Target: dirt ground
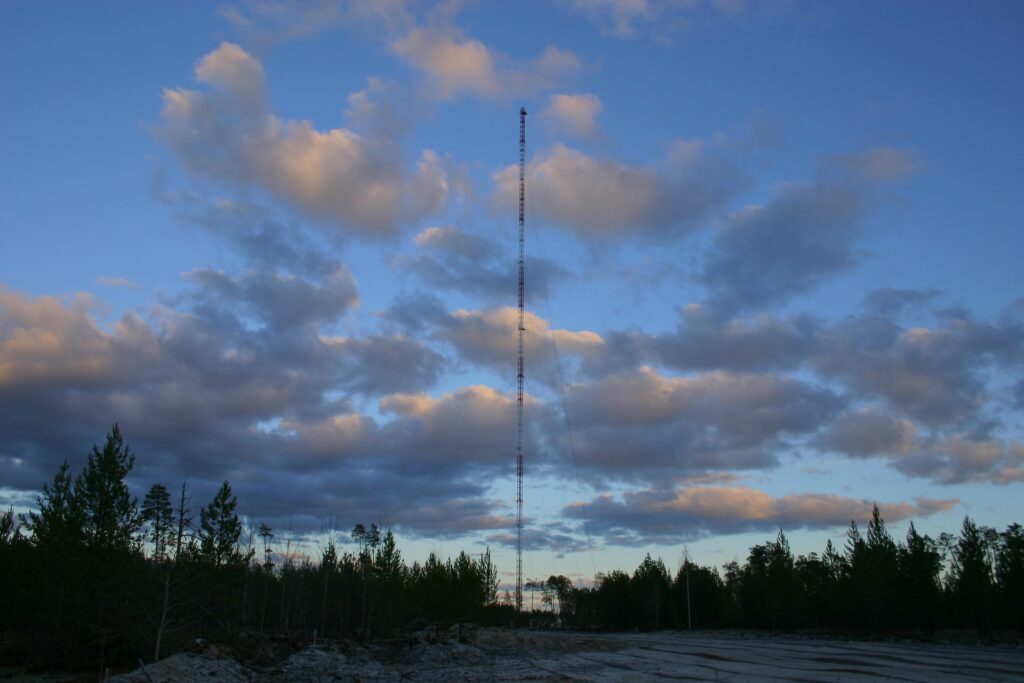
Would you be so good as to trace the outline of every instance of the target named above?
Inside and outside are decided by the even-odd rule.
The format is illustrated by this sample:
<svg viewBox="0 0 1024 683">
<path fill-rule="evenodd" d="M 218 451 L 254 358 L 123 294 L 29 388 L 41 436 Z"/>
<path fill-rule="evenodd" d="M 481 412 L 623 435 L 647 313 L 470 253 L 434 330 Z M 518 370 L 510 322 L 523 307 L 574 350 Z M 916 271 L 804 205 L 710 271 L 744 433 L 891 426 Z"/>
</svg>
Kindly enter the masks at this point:
<svg viewBox="0 0 1024 683">
<path fill-rule="evenodd" d="M 1018 645 L 984 645 L 849 641 L 711 633 L 601 634 L 480 629 L 469 644 L 421 636 L 369 646 L 341 644 L 307 648 L 272 666 L 249 668 L 220 652 L 213 657 L 196 654 L 179 654 L 111 681 L 167 683 L 204 680 L 228 682 L 340 681 L 641 681 L 658 679 L 700 681 L 868 681 L 887 680 L 935 683 L 946 681 L 1024 681 L 1024 648 Z"/>
</svg>

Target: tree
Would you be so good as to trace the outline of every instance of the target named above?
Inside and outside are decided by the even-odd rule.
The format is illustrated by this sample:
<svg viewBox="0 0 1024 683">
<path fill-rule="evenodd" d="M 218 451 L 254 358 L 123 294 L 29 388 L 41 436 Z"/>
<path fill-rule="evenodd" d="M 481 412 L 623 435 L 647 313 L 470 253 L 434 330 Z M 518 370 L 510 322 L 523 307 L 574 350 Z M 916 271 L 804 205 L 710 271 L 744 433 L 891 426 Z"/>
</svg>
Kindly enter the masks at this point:
<svg viewBox="0 0 1024 683">
<path fill-rule="evenodd" d="M 236 512 L 237 500 L 233 494 L 229 482 L 224 481 L 211 503 L 201 510 L 199 537 L 201 558 L 215 566 L 244 564 L 248 559 L 238 547 L 242 532 L 242 524 Z"/>
<path fill-rule="evenodd" d="M 86 546 L 101 553 L 132 553 L 139 549 L 138 532 L 142 524 L 136 500 L 130 493 L 125 479 L 134 465 L 135 457 L 124 442 L 118 425 L 114 424 L 101 451 L 95 444 L 85 466 L 75 483 L 75 495 L 81 507 L 84 534 Z"/>
<path fill-rule="evenodd" d="M 951 564 L 951 575 L 955 604 L 962 618 L 983 633 L 990 631 L 990 604 L 992 596 L 992 569 L 989 561 L 990 551 L 985 528 L 977 526 L 969 517 L 965 517 L 959 538 L 953 548 L 953 560 Z"/>
<path fill-rule="evenodd" d="M 894 592 L 898 579 L 898 559 L 897 546 L 888 532 L 876 504 L 872 511 L 872 517 L 869 523 L 863 555 L 863 569 L 860 573 L 860 596 L 866 615 L 868 625 L 876 629 L 886 629 L 892 627 L 892 614 L 896 596 Z"/>
<path fill-rule="evenodd" d="M 43 494 L 37 498 L 38 512 L 30 512 L 28 518 L 22 520 L 26 529 L 31 532 L 31 541 L 35 546 L 43 548 L 64 548 L 81 544 L 83 520 L 80 502 L 75 494 L 68 462 L 64 460 L 51 484 L 43 484 Z"/>
<path fill-rule="evenodd" d="M 141 511 L 143 521 L 149 525 L 149 537 L 153 544 L 153 558 L 157 560 L 167 559 L 167 546 L 173 542 L 172 518 L 173 514 L 168 488 L 161 484 L 154 484 L 147 493 L 144 499 Z"/>
<path fill-rule="evenodd" d="M 273 567 L 272 556 L 272 549 L 269 542 L 274 538 L 273 530 L 265 523 L 261 523 L 259 528 L 258 535 L 263 539 L 264 553 L 264 560 L 263 567 L 269 573 Z"/>
<path fill-rule="evenodd" d="M 938 579 L 942 561 L 937 545 L 930 537 L 919 535 L 915 527 L 911 522 L 904 545 L 899 548 L 899 566 L 900 590 L 903 599 L 902 606 L 905 621 L 924 629 L 927 634 L 933 633 L 935 626 L 935 617 L 940 597 Z"/>
<path fill-rule="evenodd" d="M 188 508 L 187 483 L 183 481 L 177 507 L 173 512 L 173 520 L 169 519 L 170 525 L 168 529 L 169 536 L 166 541 L 174 547 L 174 556 L 172 561 L 164 563 L 164 568 L 162 584 L 162 595 L 159 605 L 159 616 L 155 619 L 156 631 L 153 662 L 160 660 L 163 637 L 170 624 L 174 607 L 172 591 L 172 576 L 182 557 L 185 539 L 190 532 L 193 518 L 191 509 Z"/>
<path fill-rule="evenodd" d="M 1008 526 L 1001 536 L 996 558 L 996 579 L 1005 616 L 1006 625 L 1011 625 L 1019 630 L 1024 629 L 1024 528 L 1015 523 Z"/>
</svg>

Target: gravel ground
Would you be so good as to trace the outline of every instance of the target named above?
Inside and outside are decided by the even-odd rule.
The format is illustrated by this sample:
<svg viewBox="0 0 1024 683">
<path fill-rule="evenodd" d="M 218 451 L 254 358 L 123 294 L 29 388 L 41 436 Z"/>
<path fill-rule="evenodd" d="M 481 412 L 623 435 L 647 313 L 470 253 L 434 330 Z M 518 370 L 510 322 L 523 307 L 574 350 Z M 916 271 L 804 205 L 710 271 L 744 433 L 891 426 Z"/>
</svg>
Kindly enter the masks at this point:
<svg viewBox="0 0 1024 683">
<path fill-rule="evenodd" d="M 650 680 L 745 681 L 872 681 L 885 680 L 936 683 L 947 681 L 1024 681 L 1024 650 L 1019 646 L 820 640 L 804 638 L 766 637 L 712 633 L 594 634 L 481 629 L 470 644 L 412 639 L 406 642 L 364 647 L 345 645 L 306 649 L 293 655 L 276 666 L 253 671 L 230 659 L 182 653 L 112 681 L 169 683 L 203 680 L 260 682 L 307 681 L 640 681 Z"/>
</svg>

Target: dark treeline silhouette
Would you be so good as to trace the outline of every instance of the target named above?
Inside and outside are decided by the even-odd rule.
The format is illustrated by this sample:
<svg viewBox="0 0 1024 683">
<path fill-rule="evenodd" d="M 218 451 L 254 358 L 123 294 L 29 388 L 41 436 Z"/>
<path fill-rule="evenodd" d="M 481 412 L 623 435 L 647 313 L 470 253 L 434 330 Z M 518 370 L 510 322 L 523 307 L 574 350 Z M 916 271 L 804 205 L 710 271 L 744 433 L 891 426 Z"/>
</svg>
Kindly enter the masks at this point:
<svg viewBox="0 0 1024 683">
<path fill-rule="evenodd" d="M 641 629 L 734 627 L 775 630 L 812 629 L 866 635 L 911 632 L 930 637 L 938 627 L 974 629 L 984 638 L 997 629 L 1024 630 L 1024 528 L 1012 523 L 1003 533 L 977 525 L 967 517 L 958 536 L 943 533 L 937 540 L 918 533 L 912 522 L 904 541 L 893 540 L 876 506 L 864 536 L 852 521 L 842 551 L 827 540 L 823 553 L 794 556 L 781 530 L 776 539 L 752 547 L 744 564 L 729 562 L 720 570 L 685 561 L 673 577 L 662 561 L 647 556 L 631 576 L 619 570 L 599 577 L 593 587 L 573 587 L 565 577 L 550 577 L 543 588 L 558 602 L 560 623 L 576 628 Z"/>
<path fill-rule="evenodd" d="M 254 634 L 367 639 L 386 637 L 414 624 L 442 629 L 461 623 L 508 625 L 514 620 L 509 598 L 499 605 L 497 571 L 489 553 L 443 560 L 432 553 L 425 562 L 405 563 L 391 531 L 358 524 L 351 533 L 354 551 L 340 552 L 331 540 L 316 561 L 291 553 L 290 543 L 265 524 L 247 529 L 237 514 L 237 501 L 226 481 L 207 505 L 194 510 L 186 484 L 173 491 L 161 484 L 152 485 L 140 505 L 124 483 L 135 461 L 115 424 L 102 448 L 94 447 L 82 471 L 73 477 L 66 461 L 38 498 L 37 511 L 17 518 L 12 510 L 0 515 L 0 642 L 6 662 L 97 671 L 161 658 L 198 637 L 239 641 Z M 686 562 L 673 577 L 661 560 L 647 556 L 631 575 L 618 570 L 598 577 L 593 587 L 577 587 L 563 575 L 527 584 L 542 599 L 532 621 L 581 628 L 653 630 L 671 628 L 829 629 L 870 635 L 909 630 L 928 635 L 940 627 L 971 628 L 985 636 L 998 628 L 1024 629 L 1024 530 L 1015 523 L 1001 533 L 965 519 L 959 535 L 922 536 L 911 526 L 904 541 L 893 540 L 876 508 L 864 536 L 853 522 L 842 550 L 827 542 L 823 553 L 794 557 L 784 535 L 752 548 L 744 565 L 731 561 L 720 570 Z"/>
<path fill-rule="evenodd" d="M 391 531 L 357 525 L 350 533 L 356 552 L 341 552 L 329 541 L 317 562 L 286 551 L 274 553 L 275 531 L 266 525 L 247 531 L 236 511 L 237 501 L 226 481 L 208 504 L 194 511 L 185 484 L 173 494 L 162 484 L 151 486 L 140 507 L 124 482 L 135 460 L 115 424 L 102 449 L 94 447 L 81 473 L 73 477 L 66 461 L 37 500 L 38 511 L 16 518 L 12 510 L 0 516 L 0 639 L 3 661 L 53 668 L 104 671 L 109 667 L 130 666 L 140 659 L 152 661 L 181 649 L 197 637 L 227 641 L 256 633 L 311 637 L 377 638 L 413 623 L 442 628 L 459 623 L 510 623 L 514 609 L 496 602 L 497 570 L 488 551 L 478 556 L 460 555 L 453 560 L 430 555 L 425 562 L 405 563 Z"/>
</svg>

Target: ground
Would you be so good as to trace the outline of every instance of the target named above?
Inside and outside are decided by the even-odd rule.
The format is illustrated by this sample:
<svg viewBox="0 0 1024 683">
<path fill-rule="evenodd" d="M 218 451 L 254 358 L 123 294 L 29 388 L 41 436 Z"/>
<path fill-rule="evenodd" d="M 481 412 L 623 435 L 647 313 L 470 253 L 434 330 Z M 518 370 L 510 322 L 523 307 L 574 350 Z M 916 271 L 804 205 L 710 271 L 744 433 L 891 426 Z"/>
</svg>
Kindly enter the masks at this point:
<svg viewBox="0 0 1024 683">
<path fill-rule="evenodd" d="M 308 647 L 271 666 L 248 668 L 215 649 L 208 654 L 179 654 L 111 681 L 165 683 L 211 679 L 224 682 L 343 681 L 641 681 L 645 680 L 754 681 L 867 681 L 888 680 L 936 683 L 947 681 L 1024 681 L 1024 649 L 1019 645 L 963 644 L 836 640 L 743 634 L 667 632 L 642 634 L 608 634 L 480 629 L 467 644 L 423 635 L 364 647 L 352 644 L 331 644 Z"/>
</svg>

